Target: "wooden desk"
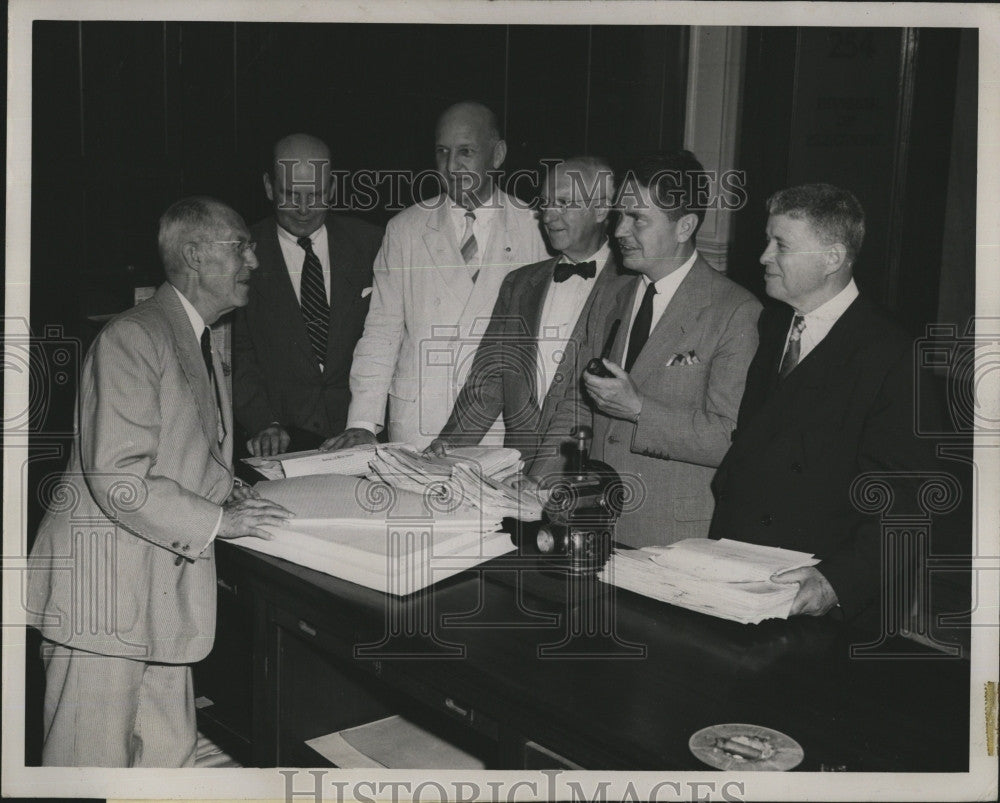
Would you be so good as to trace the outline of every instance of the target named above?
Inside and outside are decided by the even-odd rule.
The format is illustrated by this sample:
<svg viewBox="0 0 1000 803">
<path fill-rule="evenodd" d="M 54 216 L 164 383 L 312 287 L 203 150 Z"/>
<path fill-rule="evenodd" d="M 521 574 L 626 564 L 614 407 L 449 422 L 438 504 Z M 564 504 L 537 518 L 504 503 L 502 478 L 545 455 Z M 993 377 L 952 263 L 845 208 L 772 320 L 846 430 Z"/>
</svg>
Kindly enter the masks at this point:
<svg viewBox="0 0 1000 803">
<path fill-rule="evenodd" d="M 849 660 L 849 636 L 835 622 L 802 617 L 745 626 L 697 614 L 599 584 L 570 582 L 564 574 L 537 571 L 530 558 L 503 557 L 401 600 L 273 558 L 219 542 L 219 617 L 216 649 L 196 670 L 196 690 L 214 703 L 200 711 L 201 725 L 246 763 L 259 766 L 324 766 L 323 758 L 304 745 L 304 740 L 395 712 L 405 713 L 483 756 L 490 768 L 679 769 L 706 769 L 687 749 L 690 735 L 710 724 L 744 722 L 773 728 L 793 737 L 806 752 L 799 770 L 898 771 L 966 771 L 968 762 L 968 661 L 951 658 Z"/>
</svg>

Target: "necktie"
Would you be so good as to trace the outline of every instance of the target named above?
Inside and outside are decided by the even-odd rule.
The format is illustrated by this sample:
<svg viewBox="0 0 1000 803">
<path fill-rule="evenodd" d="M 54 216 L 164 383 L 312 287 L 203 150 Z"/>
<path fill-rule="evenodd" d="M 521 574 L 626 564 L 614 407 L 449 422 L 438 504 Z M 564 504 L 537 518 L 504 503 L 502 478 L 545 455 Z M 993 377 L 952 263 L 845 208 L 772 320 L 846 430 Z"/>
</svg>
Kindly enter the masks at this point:
<svg viewBox="0 0 1000 803">
<path fill-rule="evenodd" d="M 561 262 L 555 266 L 553 280 L 558 283 L 563 282 L 573 275 L 577 275 L 586 280 L 594 278 L 596 274 L 596 262 L 594 261 L 576 263 L 566 262 Z"/>
<path fill-rule="evenodd" d="M 479 271 L 478 267 L 470 265 L 476 258 L 478 254 L 478 245 L 474 231 L 474 224 L 476 217 L 473 212 L 467 211 L 465 214 L 466 224 L 460 249 L 461 254 L 465 263 L 470 266 L 470 275 L 473 282 L 477 279 Z"/>
<path fill-rule="evenodd" d="M 322 267 L 318 257 L 313 250 L 311 240 L 307 237 L 302 237 L 297 240 L 298 244 L 306 252 L 301 277 L 301 309 L 314 356 L 321 368 L 325 362 L 330 310 L 323 278 Z"/>
<path fill-rule="evenodd" d="M 222 405 L 213 365 L 210 328 L 206 326 L 201 334 L 200 343 L 203 358 L 206 368 L 210 384 L 213 388 L 216 404 L 218 431 L 218 438 L 220 445 L 225 438 L 225 429 L 223 423 L 221 409 Z"/>
<path fill-rule="evenodd" d="M 653 298 L 657 293 L 654 282 L 649 282 L 630 332 L 627 355 L 624 368 L 626 372 L 630 372 L 636 360 L 649 337 L 652 320 Z"/>
<path fill-rule="evenodd" d="M 784 379 L 795 368 L 799 361 L 801 348 L 801 334 L 805 327 L 805 323 L 804 316 L 797 314 L 794 317 L 789 335 L 787 347 L 779 368 L 779 378 Z"/>
</svg>

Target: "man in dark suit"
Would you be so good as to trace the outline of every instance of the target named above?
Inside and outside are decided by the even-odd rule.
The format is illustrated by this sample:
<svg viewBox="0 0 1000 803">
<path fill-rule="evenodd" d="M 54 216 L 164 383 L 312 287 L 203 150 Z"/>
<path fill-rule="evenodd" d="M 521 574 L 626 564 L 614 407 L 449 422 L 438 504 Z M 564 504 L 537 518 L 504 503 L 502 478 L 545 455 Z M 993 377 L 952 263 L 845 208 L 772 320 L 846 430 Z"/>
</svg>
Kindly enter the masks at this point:
<svg viewBox="0 0 1000 803">
<path fill-rule="evenodd" d="M 852 193 L 823 183 L 783 189 L 768 200 L 767 245 L 762 257 L 767 294 L 782 303 L 766 308 L 759 321 L 760 345 L 750 368 L 733 444 L 713 481 L 717 502 L 710 535 L 815 553 L 821 564 L 777 575 L 775 580 L 800 584 L 790 613 L 821 615 L 838 606 L 847 619 L 862 613 L 878 595 L 881 567 L 879 520 L 861 512 L 852 500 L 852 484 L 864 473 L 874 471 L 908 474 L 931 466 L 930 446 L 914 435 L 914 390 L 912 340 L 858 291 L 851 272 L 865 233 L 864 211 Z"/>
<path fill-rule="evenodd" d="M 263 176 L 265 191 L 274 208 L 274 214 L 252 226 L 260 266 L 252 278 L 249 304 L 236 313 L 233 323 L 234 401 L 236 418 L 249 436 L 247 448 L 253 455 L 273 455 L 291 448 L 311 448 L 344 429 L 350 398 L 348 379 L 354 347 L 362 332 L 372 287 L 372 265 L 381 242 L 382 229 L 354 218 L 329 212 L 332 189 L 329 148 L 320 140 L 305 134 L 294 134 L 281 139 L 274 147 L 272 169 Z"/>
<path fill-rule="evenodd" d="M 209 198 L 186 198 L 172 205 L 160 219 L 159 247 L 167 279 L 152 298 L 117 316 L 99 334 L 85 359 L 78 392 L 76 432 L 66 472 L 50 489 L 47 511 L 32 549 L 27 589 L 28 621 L 42 632 L 46 674 L 43 763 L 48 766 L 177 767 L 194 765 L 197 738 L 191 666 L 210 652 L 215 632 L 216 590 L 214 539 L 252 535 L 270 539 L 267 528 L 283 524 L 290 517 L 287 510 L 257 497 L 255 490 L 234 483 L 232 468 L 233 431 L 228 392 L 209 329 L 219 318 L 247 302 L 250 273 L 255 269 L 254 244 L 241 217 L 228 207 Z"/>
<path fill-rule="evenodd" d="M 694 189 L 704 170 L 690 151 L 654 154 L 638 161 L 627 170 L 617 199 L 621 217 L 615 232 L 622 251 L 624 266 L 639 273 L 617 293 L 609 318 L 622 320 L 610 359 L 604 362 L 612 377 L 584 373 L 586 388 L 596 406 L 592 455 L 614 467 L 636 492 L 635 509 L 626 511 L 616 526 L 616 539 L 632 546 L 667 544 L 689 537 L 706 537 L 712 515 L 711 479 L 730 444 L 748 366 L 757 345 L 756 322 L 761 305 L 750 293 L 711 267 L 698 253 L 694 240 L 705 211 L 694 204 Z"/>
<path fill-rule="evenodd" d="M 453 411 L 437 439 L 427 449 L 442 455 L 450 445 L 478 444 L 501 414 L 505 423 L 505 446 L 520 449 L 525 459 L 525 472 L 538 476 L 564 468 L 560 445 L 568 440 L 575 422 L 582 354 L 594 350 L 588 346 L 588 321 L 597 300 L 612 295 L 623 278 L 608 242 L 607 229 L 614 184 L 613 171 L 604 161 L 590 157 L 577 157 L 554 165 L 543 186 L 540 215 L 550 246 L 559 256 L 516 269 L 504 279 L 488 326 Z"/>
</svg>

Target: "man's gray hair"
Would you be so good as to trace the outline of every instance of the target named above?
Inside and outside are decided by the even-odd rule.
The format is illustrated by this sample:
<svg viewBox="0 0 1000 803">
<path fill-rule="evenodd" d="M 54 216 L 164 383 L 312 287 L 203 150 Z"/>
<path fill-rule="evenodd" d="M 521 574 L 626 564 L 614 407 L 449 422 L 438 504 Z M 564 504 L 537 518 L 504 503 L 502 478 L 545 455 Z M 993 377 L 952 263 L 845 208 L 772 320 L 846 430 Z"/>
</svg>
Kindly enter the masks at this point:
<svg viewBox="0 0 1000 803">
<path fill-rule="evenodd" d="M 806 221 L 826 244 L 841 243 L 846 247 L 848 262 L 853 263 L 861 248 L 865 233 L 865 212 L 857 199 L 850 191 L 825 183 L 811 183 L 783 189 L 773 194 L 766 203 L 769 215 L 785 215 L 791 218 Z"/>
<path fill-rule="evenodd" d="M 181 199 L 172 204 L 159 218 L 158 243 L 159 254 L 166 273 L 170 275 L 183 267 L 182 246 L 198 233 L 211 232 L 219 225 L 219 211 L 226 206 L 214 198 L 204 196 L 194 196 Z"/>
</svg>

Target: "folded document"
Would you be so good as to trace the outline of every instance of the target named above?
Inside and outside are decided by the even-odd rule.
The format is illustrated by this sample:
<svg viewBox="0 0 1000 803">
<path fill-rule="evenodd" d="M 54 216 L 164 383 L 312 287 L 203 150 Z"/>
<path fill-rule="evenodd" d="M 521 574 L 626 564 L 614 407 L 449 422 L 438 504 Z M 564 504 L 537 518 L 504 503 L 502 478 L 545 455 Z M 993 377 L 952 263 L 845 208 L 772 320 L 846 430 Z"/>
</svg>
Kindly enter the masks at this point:
<svg viewBox="0 0 1000 803">
<path fill-rule="evenodd" d="M 769 618 L 787 618 L 799 585 L 775 583 L 768 579 L 775 573 L 815 565 L 821 562 L 808 553 L 723 539 L 687 539 L 668 546 L 615 551 L 598 577 L 603 581 L 628 590 L 682 607 L 741 623 L 756 623 Z"/>
</svg>

